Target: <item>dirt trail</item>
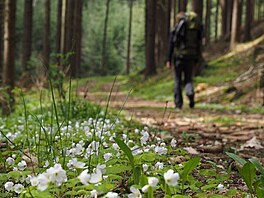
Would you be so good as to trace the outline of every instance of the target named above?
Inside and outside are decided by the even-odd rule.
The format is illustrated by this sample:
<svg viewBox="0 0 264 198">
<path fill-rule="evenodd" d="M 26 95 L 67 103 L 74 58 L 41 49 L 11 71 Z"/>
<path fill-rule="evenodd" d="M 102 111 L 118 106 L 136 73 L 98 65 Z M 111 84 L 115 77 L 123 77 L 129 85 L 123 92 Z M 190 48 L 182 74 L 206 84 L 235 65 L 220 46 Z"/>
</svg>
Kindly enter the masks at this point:
<svg viewBox="0 0 264 198">
<path fill-rule="evenodd" d="M 148 100 L 132 96 L 131 96 L 116 89 L 112 92 L 109 106 L 118 110 L 122 109 L 126 116 L 131 117 L 146 125 L 163 129 L 170 132 L 169 137 L 173 136 L 177 138 L 180 143 L 185 141 L 188 138 L 195 142 L 194 144 L 188 143 L 188 145 L 195 148 L 195 151 L 203 151 L 211 153 L 222 152 L 226 145 L 237 146 L 237 149 L 248 147 L 249 151 L 258 147 L 258 157 L 264 157 L 264 151 L 261 144 L 264 143 L 264 114 L 254 114 L 226 111 L 218 111 L 210 109 L 203 109 L 197 108 L 193 109 L 189 109 L 186 104 L 181 111 L 175 111 L 173 101 L 164 102 Z M 82 88 L 79 93 L 90 101 L 102 105 L 106 105 L 109 94 L 109 89 L 96 92 L 86 92 L 87 89 Z M 168 137 L 166 133 L 162 135 Z"/>
</svg>

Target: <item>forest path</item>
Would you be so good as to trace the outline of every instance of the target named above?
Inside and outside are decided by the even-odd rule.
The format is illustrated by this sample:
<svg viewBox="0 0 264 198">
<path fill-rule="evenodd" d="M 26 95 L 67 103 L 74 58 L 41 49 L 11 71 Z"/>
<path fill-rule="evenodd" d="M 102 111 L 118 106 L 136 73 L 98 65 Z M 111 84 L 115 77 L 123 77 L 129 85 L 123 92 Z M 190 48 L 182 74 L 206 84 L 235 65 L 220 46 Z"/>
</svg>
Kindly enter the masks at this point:
<svg viewBox="0 0 264 198">
<path fill-rule="evenodd" d="M 163 138 L 175 137 L 179 143 L 195 149 L 188 150 L 192 155 L 192 152 L 200 152 L 217 153 L 222 152 L 225 147 L 232 147 L 238 150 L 248 150 L 246 157 L 247 156 L 252 154 L 251 149 L 259 149 L 255 156 L 264 160 L 264 150 L 261 144 L 264 142 L 264 114 L 243 113 L 239 111 L 229 111 L 197 108 L 191 109 L 185 104 L 183 109 L 180 111 L 175 110 L 173 101 L 163 102 L 151 100 L 148 100 L 133 96 L 129 96 L 128 93 L 121 92 L 116 85 L 112 91 L 109 106 L 117 110 L 122 110 L 129 119 L 131 118 L 135 119 L 143 124 L 170 132 L 170 134 L 166 133 L 162 134 Z M 87 83 L 88 86 L 79 88 L 79 94 L 91 102 L 104 106 L 106 106 L 110 93 L 112 84 L 103 85 L 101 90 L 91 91 L 90 83 Z"/>
</svg>

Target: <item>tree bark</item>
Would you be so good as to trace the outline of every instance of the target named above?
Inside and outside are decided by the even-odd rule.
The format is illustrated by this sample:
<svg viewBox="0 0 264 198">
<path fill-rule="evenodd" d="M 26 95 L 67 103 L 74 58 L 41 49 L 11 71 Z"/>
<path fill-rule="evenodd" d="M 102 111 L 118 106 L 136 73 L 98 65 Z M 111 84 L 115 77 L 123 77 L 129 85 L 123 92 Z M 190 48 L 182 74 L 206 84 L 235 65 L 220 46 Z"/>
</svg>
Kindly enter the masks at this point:
<svg viewBox="0 0 264 198">
<path fill-rule="evenodd" d="M 145 28 L 146 34 L 146 58 L 145 77 L 146 78 L 152 75 L 156 74 L 155 55 L 155 32 L 156 10 L 156 1 L 150 0 L 146 0 L 146 30 Z"/>
<path fill-rule="evenodd" d="M 133 14 L 132 16 L 133 10 L 133 0 L 129 0 L 129 10 L 130 8 L 129 17 L 129 21 L 128 36 L 127 51 L 127 59 L 126 70 L 126 74 L 129 75 L 130 71 L 131 64 L 130 64 L 131 62 L 130 61 L 131 45 L 131 40 L 132 24 L 132 18 Z"/>
<path fill-rule="evenodd" d="M 16 0 L 6 0 L 5 3 L 5 14 L 4 35 L 4 52 L 3 73 L 2 82 L 7 94 L 7 96 L 2 102 L 2 106 L 3 114 L 7 115 L 11 113 L 13 109 L 14 99 L 14 97 L 11 91 L 14 87 L 15 83 L 15 74 L 14 76 L 15 68 L 15 47 L 16 49 L 15 42 L 15 34 L 16 12 Z"/>
<path fill-rule="evenodd" d="M 81 47 L 82 29 L 82 14 L 83 0 L 79 0 L 77 1 L 75 0 L 75 4 L 74 9 L 75 7 L 74 18 L 74 34 L 73 38 L 75 45 L 74 51 L 75 53 L 73 58 L 72 69 L 72 76 L 77 77 L 78 77 L 80 73 L 81 61 Z"/>
<path fill-rule="evenodd" d="M 210 21 L 211 17 L 211 2 L 212 4 L 211 0 L 207 0 L 206 3 L 206 11 L 205 26 L 205 45 L 209 44 L 210 42 L 210 36 L 211 20 Z"/>
<path fill-rule="evenodd" d="M 24 20 L 23 29 L 22 48 L 22 62 L 21 64 L 23 73 L 26 73 L 28 69 L 27 65 L 29 60 L 30 60 L 31 54 L 31 50 L 32 40 L 31 42 L 32 34 L 32 29 L 33 11 L 33 0 L 25 0 L 24 9 Z"/>
<path fill-rule="evenodd" d="M 241 2 L 240 0 L 234 0 L 233 3 L 234 3 L 233 6 L 232 23 L 231 36 L 230 46 L 230 50 L 233 50 L 235 47 L 237 42 L 239 42 L 240 26 L 241 22 L 238 21 L 242 19 L 240 18 L 241 14 L 241 10 L 240 12 L 241 4 L 240 6 Z"/>
<path fill-rule="evenodd" d="M 57 7 L 57 19 L 56 36 L 56 50 L 57 58 L 56 56 L 57 64 L 60 68 L 60 54 L 62 53 L 61 48 L 61 43 L 62 43 L 61 41 L 63 37 L 62 36 L 62 10 L 63 2 L 62 0 L 58 0 Z"/>
<path fill-rule="evenodd" d="M 199 0 L 192 0 L 192 9 L 198 16 L 200 21 L 202 22 L 203 20 L 203 1 Z"/>
<path fill-rule="evenodd" d="M 45 0 L 44 3 L 44 10 L 45 8 L 44 17 L 44 30 L 43 47 L 43 65 L 45 69 L 45 72 L 48 72 L 49 68 L 50 56 L 50 0 Z"/>
<path fill-rule="evenodd" d="M 186 12 L 187 8 L 188 0 L 178 0 L 178 4 L 179 12 Z"/>
<path fill-rule="evenodd" d="M 214 40 L 217 41 L 218 37 L 218 22 L 219 8 L 219 0 L 217 0 L 216 4 L 216 8 L 215 21 L 215 30 L 214 34 L 215 36 Z"/>
<path fill-rule="evenodd" d="M 0 73 L 2 73 L 3 63 L 3 46 L 4 48 L 3 44 L 4 38 L 3 40 L 4 36 L 4 3 L 6 2 L 1 0 L 0 3 Z M 0 82 L 2 78 L 2 75 L 0 75 Z"/>
<path fill-rule="evenodd" d="M 107 0 L 106 7 L 105 19 L 104 26 L 103 38 L 102 49 L 102 58 L 101 62 L 102 60 L 101 69 L 102 75 L 106 75 L 105 70 L 106 63 L 107 59 L 106 54 L 106 48 L 107 36 L 108 20 L 109 16 L 110 0 Z"/>
<path fill-rule="evenodd" d="M 227 0 L 220 0 L 221 12 L 222 10 L 221 15 L 221 36 L 225 36 L 227 33 Z"/>
<path fill-rule="evenodd" d="M 253 17 L 252 15 L 253 11 L 251 10 L 255 7 L 253 6 L 254 4 L 252 0 L 246 0 L 246 15 L 245 30 L 245 34 L 244 41 L 248 41 L 252 39 L 251 32 L 251 25 L 253 21 Z"/>
</svg>

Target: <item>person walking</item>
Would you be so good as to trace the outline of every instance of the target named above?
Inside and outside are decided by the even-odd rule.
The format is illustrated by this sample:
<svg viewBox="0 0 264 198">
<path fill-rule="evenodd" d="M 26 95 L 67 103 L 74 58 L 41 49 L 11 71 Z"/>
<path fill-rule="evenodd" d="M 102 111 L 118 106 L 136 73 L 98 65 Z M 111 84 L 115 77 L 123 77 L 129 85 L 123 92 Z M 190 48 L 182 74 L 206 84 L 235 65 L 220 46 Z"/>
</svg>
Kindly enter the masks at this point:
<svg viewBox="0 0 264 198">
<path fill-rule="evenodd" d="M 166 66 L 170 69 L 174 66 L 175 79 L 174 94 L 174 100 L 176 108 L 181 109 L 183 105 L 182 86 L 185 85 L 185 93 L 189 100 L 189 107 L 194 109 L 195 103 L 195 96 L 193 84 L 192 79 L 193 73 L 193 69 L 195 65 L 198 61 L 201 56 L 202 36 L 202 25 L 199 20 L 196 13 L 192 12 L 188 13 L 180 12 L 177 16 L 177 23 L 174 29 L 170 32 L 168 55 Z M 184 81 L 181 79 L 184 73 Z"/>
</svg>

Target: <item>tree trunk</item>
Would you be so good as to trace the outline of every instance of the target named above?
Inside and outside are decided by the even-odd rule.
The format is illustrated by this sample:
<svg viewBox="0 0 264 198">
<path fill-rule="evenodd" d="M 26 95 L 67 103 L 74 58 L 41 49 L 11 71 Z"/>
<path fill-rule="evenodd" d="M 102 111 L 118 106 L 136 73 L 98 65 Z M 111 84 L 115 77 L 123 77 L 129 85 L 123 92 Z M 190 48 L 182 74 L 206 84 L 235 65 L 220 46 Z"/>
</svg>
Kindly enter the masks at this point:
<svg viewBox="0 0 264 198">
<path fill-rule="evenodd" d="M 156 74 L 156 69 L 155 60 L 154 55 L 155 57 L 155 29 L 156 13 L 156 1 L 150 0 L 146 0 L 146 30 L 145 28 L 146 34 L 146 58 L 145 77 L 146 78 L 154 74 Z"/>
<path fill-rule="evenodd" d="M 131 64 L 130 63 L 131 44 L 131 40 L 132 24 L 132 18 L 133 14 L 132 16 L 133 10 L 133 0 L 129 0 L 129 10 L 130 8 L 129 17 L 129 21 L 128 36 L 127 51 L 127 59 L 126 70 L 126 74 L 129 75 L 130 71 Z"/>
<path fill-rule="evenodd" d="M 210 18 L 211 20 L 211 0 L 207 0 L 206 3 L 206 11 L 205 26 L 205 45 L 209 44 L 210 40 L 210 34 L 211 22 Z"/>
<path fill-rule="evenodd" d="M 176 0 L 172 0 L 171 5 L 171 20 L 172 18 L 171 23 L 171 27 L 174 27 L 176 24 L 176 15 L 177 11 L 176 6 L 177 8 L 176 4 L 177 6 Z"/>
<path fill-rule="evenodd" d="M 2 73 L 3 63 L 3 46 L 4 48 L 3 44 L 4 38 L 3 40 L 4 36 L 4 5 L 5 1 L 0 0 L 0 73 Z M 1 82 L 2 77 L 0 74 L 0 80 Z"/>
<path fill-rule="evenodd" d="M 110 0 L 107 0 L 106 7 L 105 19 L 104 26 L 103 38 L 102 49 L 102 58 L 101 62 L 102 60 L 101 69 L 102 75 L 106 75 L 105 68 L 107 59 L 106 54 L 106 48 L 107 36 L 108 20 L 109 16 Z"/>
<path fill-rule="evenodd" d="M 178 4 L 179 12 L 186 12 L 187 8 L 188 0 L 178 0 Z"/>
<path fill-rule="evenodd" d="M 61 52 L 62 54 L 61 47 L 61 41 L 63 37 L 62 36 L 62 10 L 63 2 L 62 0 L 58 0 L 57 9 L 57 19 L 56 36 L 56 50 L 57 58 L 56 56 L 57 64 L 60 68 L 60 57 L 59 59 Z"/>
<path fill-rule="evenodd" d="M 44 31 L 43 48 L 43 63 L 45 70 L 45 72 L 48 72 L 49 68 L 50 54 L 50 0 L 45 0 L 44 3 L 44 10 L 45 8 L 44 17 Z"/>
<path fill-rule="evenodd" d="M 252 0 L 246 0 L 246 15 L 245 30 L 245 34 L 244 41 L 248 41 L 252 39 L 251 32 L 251 25 L 253 21 L 252 13 L 252 9 L 255 7 L 253 6 L 254 4 Z"/>
<path fill-rule="evenodd" d="M 192 0 L 192 9 L 198 16 L 200 21 L 202 22 L 203 20 L 203 1 L 199 0 Z"/>
<path fill-rule="evenodd" d="M 14 76 L 15 68 L 15 34 L 16 12 L 16 0 L 6 0 L 5 3 L 5 12 L 4 43 L 4 51 L 3 78 L 2 76 L 3 82 L 3 86 L 6 91 L 6 96 L 5 96 L 3 101 L 2 102 L 2 108 L 3 112 L 2 113 L 6 115 L 10 114 L 12 111 L 14 102 L 14 98 L 12 92 L 13 87 L 14 89 L 15 81 L 15 74 Z"/>
<path fill-rule="evenodd" d="M 32 33 L 32 29 L 33 11 L 33 0 L 25 0 L 24 9 L 24 20 L 23 29 L 22 48 L 22 62 L 21 64 L 23 73 L 26 73 L 28 68 L 27 67 L 28 61 L 30 60 L 31 54 L 31 49 L 32 41 L 31 43 Z"/>
<path fill-rule="evenodd" d="M 225 36 L 227 33 L 227 0 L 220 0 L 221 12 L 221 36 Z"/>
<path fill-rule="evenodd" d="M 241 10 L 240 12 L 241 4 L 241 0 L 234 0 L 233 3 L 234 3 L 233 6 L 232 24 L 231 34 L 230 49 L 231 50 L 233 50 L 235 47 L 237 42 L 239 42 L 240 28 L 240 24 L 242 23 L 238 21 L 241 20 Z"/>
<path fill-rule="evenodd" d="M 215 36 L 214 40 L 217 41 L 218 37 L 218 22 L 219 8 L 219 0 L 217 0 L 216 4 L 216 8 L 215 21 L 215 30 L 214 34 L 215 32 Z"/>
<path fill-rule="evenodd" d="M 81 59 L 81 47 L 82 29 L 82 14 L 83 0 L 75 1 L 75 4 L 74 9 L 75 7 L 74 18 L 74 31 L 73 42 L 75 43 L 74 47 L 75 45 L 74 51 L 75 53 L 72 66 L 72 76 L 77 77 L 78 77 L 80 73 Z"/>
</svg>

